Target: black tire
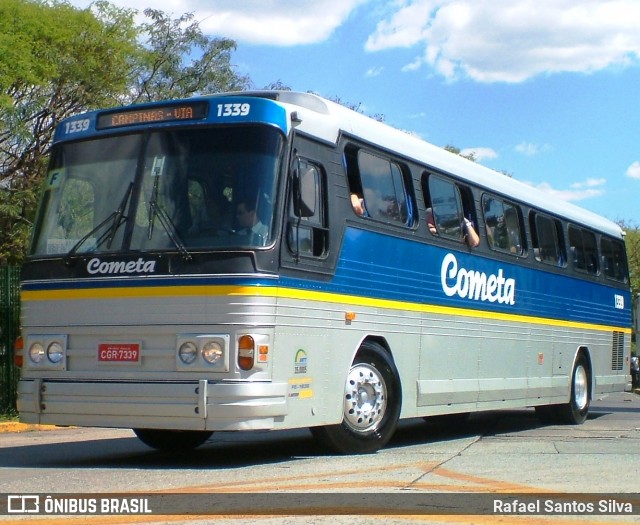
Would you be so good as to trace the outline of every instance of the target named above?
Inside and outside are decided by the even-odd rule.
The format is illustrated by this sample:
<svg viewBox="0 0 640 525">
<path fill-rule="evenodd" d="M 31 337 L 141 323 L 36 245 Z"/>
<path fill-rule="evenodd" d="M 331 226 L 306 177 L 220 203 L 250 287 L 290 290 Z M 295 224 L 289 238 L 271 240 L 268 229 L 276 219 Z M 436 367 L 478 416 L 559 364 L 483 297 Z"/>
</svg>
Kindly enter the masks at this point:
<svg viewBox="0 0 640 525">
<path fill-rule="evenodd" d="M 571 394 L 569 403 L 557 405 L 556 410 L 558 420 L 563 423 L 575 425 L 582 424 L 587 418 L 590 406 L 591 396 L 591 379 L 589 365 L 586 356 L 581 353 L 576 360 L 571 378 Z"/>
<path fill-rule="evenodd" d="M 344 454 L 358 454 L 373 453 L 385 446 L 393 435 L 396 429 L 400 413 L 402 396 L 399 376 L 392 358 L 379 344 L 372 342 L 365 342 L 361 347 L 350 369 L 345 385 L 343 420 L 341 424 L 311 428 L 312 433 L 321 444 L 333 452 Z"/>
<path fill-rule="evenodd" d="M 209 439 L 213 433 L 212 431 L 189 431 L 156 429 L 133 429 L 133 431 L 140 440 L 148 446 L 155 449 L 165 451 L 186 451 L 191 450 L 201 445 Z"/>
</svg>

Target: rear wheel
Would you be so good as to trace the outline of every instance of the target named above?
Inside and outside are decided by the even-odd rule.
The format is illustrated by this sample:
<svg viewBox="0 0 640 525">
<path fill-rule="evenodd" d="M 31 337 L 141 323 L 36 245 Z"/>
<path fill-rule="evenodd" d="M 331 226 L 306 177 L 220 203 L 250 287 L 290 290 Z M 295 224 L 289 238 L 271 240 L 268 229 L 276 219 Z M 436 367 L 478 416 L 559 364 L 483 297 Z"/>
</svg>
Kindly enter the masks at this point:
<svg viewBox="0 0 640 525">
<path fill-rule="evenodd" d="M 590 406 L 591 395 L 590 388 L 591 381 L 590 376 L 590 371 L 587 358 L 584 354 L 580 354 L 577 359 L 572 372 L 571 381 L 571 393 L 569 402 L 565 404 L 542 406 L 535 407 L 536 414 L 542 423 L 560 423 L 577 425 L 583 423 L 587 418 Z"/>
<path fill-rule="evenodd" d="M 344 389 L 343 406 L 343 419 L 341 424 L 312 428 L 312 433 L 323 445 L 335 452 L 346 454 L 375 452 L 386 445 L 395 431 L 400 414 L 401 404 L 401 392 L 399 376 L 393 360 L 378 343 L 365 342 L 360 349 L 349 371 Z"/>
<path fill-rule="evenodd" d="M 589 411 L 591 398 L 590 391 L 590 375 L 588 362 L 584 354 L 580 354 L 576 361 L 572 375 L 571 390 L 571 395 L 569 403 L 557 406 L 557 416 L 560 421 L 567 424 L 582 424 L 586 419 Z"/>
<path fill-rule="evenodd" d="M 175 430 L 153 429 L 133 429 L 133 431 L 140 440 L 147 445 L 152 448 L 165 451 L 181 451 L 192 450 L 207 441 L 214 432 L 208 431 L 189 431 Z"/>
</svg>

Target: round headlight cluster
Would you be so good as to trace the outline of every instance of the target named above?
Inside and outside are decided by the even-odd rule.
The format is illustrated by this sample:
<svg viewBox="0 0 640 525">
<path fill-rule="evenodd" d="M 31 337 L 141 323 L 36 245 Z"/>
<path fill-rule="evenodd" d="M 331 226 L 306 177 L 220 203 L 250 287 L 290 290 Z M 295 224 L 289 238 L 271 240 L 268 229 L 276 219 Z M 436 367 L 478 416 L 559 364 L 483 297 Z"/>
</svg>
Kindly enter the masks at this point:
<svg viewBox="0 0 640 525">
<path fill-rule="evenodd" d="M 202 354 L 205 361 L 213 365 L 223 362 L 224 354 L 223 349 L 219 342 L 211 341 L 206 343 L 203 347 Z"/>
<path fill-rule="evenodd" d="M 40 364 L 44 363 L 46 358 L 51 364 L 58 364 L 64 359 L 64 348 L 60 342 L 52 341 L 47 345 L 46 350 L 42 342 L 35 342 L 31 344 L 28 351 L 31 362 L 35 364 Z"/>
<path fill-rule="evenodd" d="M 177 361 L 179 366 L 189 366 L 191 369 L 221 371 L 226 371 L 227 365 L 227 349 L 228 343 L 224 336 L 188 336 L 183 338 L 179 338 L 177 353 L 178 357 Z"/>
<path fill-rule="evenodd" d="M 179 357 L 182 362 L 186 364 L 192 364 L 196 359 L 198 350 L 196 345 L 191 342 L 185 342 L 180 346 L 179 351 Z"/>
<path fill-rule="evenodd" d="M 63 348 L 61 344 L 57 342 L 52 342 L 47 349 L 47 356 L 49 360 L 53 363 L 57 364 L 62 360 L 64 353 Z"/>
<path fill-rule="evenodd" d="M 45 358 L 45 351 L 43 345 L 40 343 L 35 343 L 30 346 L 29 351 L 29 356 L 32 362 L 38 364 L 42 362 Z"/>
</svg>

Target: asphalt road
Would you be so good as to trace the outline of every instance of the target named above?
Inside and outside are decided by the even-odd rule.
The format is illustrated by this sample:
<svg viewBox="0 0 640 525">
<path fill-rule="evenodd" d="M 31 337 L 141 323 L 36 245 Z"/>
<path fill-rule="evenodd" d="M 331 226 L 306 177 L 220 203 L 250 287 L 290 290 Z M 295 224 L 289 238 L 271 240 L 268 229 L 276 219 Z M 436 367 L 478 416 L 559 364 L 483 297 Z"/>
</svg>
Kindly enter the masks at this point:
<svg viewBox="0 0 640 525">
<path fill-rule="evenodd" d="M 270 492 L 273 505 L 291 504 L 284 511 L 268 516 L 227 515 L 223 516 L 193 516 L 188 519 L 198 523 L 226 521 L 233 523 L 354 523 L 354 516 L 312 516 L 296 507 L 302 494 L 308 502 L 316 498 L 328 505 L 346 505 L 335 499 L 349 493 L 348 503 L 361 513 L 363 504 L 374 505 L 357 523 L 557 523 L 640 523 L 640 396 L 628 393 L 613 395 L 593 403 L 589 419 L 581 426 L 541 425 L 532 409 L 496 411 L 474 415 L 464 424 L 454 427 L 420 419 L 402 422 L 392 442 L 378 454 L 358 456 L 332 456 L 321 450 L 307 430 L 214 434 L 209 442 L 188 454 L 161 453 L 148 448 L 127 430 L 73 428 L 0 434 L 0 494 L 112 493 L 179 494 L 245 494 L 250 503 Z M 472 518 L 458 514 L 432 516 L 406 511 L 395 514 L 383 509 L 396 505 L 400 510 L 408 494 L 410 511 L 417 498 L 452 496 L 456 505 L 458 494 L 482 495 L 510 493 L 531 494 L 548 499 L 558 494 L 590 493 L 606 495 L 607 505 L 613 497 L 613 512 L 579 515 L 575 511 L 549 517 L 546 513 L 515 515 L 480 515 Z M 73 524 L 166 523 L 187 522 L 186 516 L 72 516 Z M 40 525 L 60 523 L 59 517 L 33 516 L 33 523 Z M 0 516 L 2 522 L 17 521 L 17 515 Z M 621 502 L 634 501 L 631 512 Z"/>
</svg>

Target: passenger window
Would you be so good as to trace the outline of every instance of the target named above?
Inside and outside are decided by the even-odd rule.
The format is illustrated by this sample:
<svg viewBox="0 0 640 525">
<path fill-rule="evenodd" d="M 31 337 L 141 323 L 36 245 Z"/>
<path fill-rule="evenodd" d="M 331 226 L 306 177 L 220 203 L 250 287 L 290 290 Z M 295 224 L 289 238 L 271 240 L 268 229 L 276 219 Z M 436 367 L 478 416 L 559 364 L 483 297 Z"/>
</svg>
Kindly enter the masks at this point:
<svg viewBox="0 0 640 525">
<path fill-rule="evenodd" d="M 460 194 L 454 183 L 432 175 L 429 179 L 429 190 L 430 202 L 435 225 L 438 235 L 458 240 L 462 238 L 461 224 L 464 216 Z"/>
<path fill-rule="evenodd" d="M 596 238 L 594 234 L 582 228 L 571 225 L 569 227 L 569 243 L 574 267 L 578 270 L 586 272 L 594 275 L 598 273 L 599 269 Z"/>
<path fill-rule="evenodd" d="M 399 163 L 390 160 L 353 147 L 348 147 L 345 151 L 345 161 L 347 168 L 352 205 L 355 213 L 359 215 L 387 222 L 410 226 L 414 224 L 412 199 L 409 189 L 409 180 Z"/>
<path fill-rule="evenodd" d="M 474 224 L 475 212 L 474 214 L 473 198 L 469 189 L 452 181 L 436 175 L 431 175 L 424 173 L 422 178 L 423 192 L 425 196 L 425 205 L 427 209 L 427 225 L 431 234 L 440 236 L 467 243 L 472 247 L 478 246 L 479 240 Z"/>
<path fill-rule="evenodd" d="M 607 278 L 623 282 L 628 282 L 628 271 L 626 263 L 625 248 L 622 242 L 602 237 L 601 243 L 601 249 L 604 273 Z"/>
<path fill-rule="evenodd" d="M 522 255 L 524 252 L 523 236 L 521 223 L 521 213 L 519 207 L 502 199 L 484 194 L 482 202 L 488 242 L 491 248 L 495 250 L 516 255 Z"/>
<path fill-rule="evenodd" d="M 532 235 L 532 243 L 536 260 L 543 263 L 562 267 L 566 265 L 566 258 L 561 225 L 558 220 L 536 213 L 532 213 L 530 223 Z"/>
</svg>

